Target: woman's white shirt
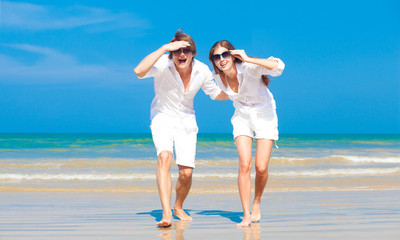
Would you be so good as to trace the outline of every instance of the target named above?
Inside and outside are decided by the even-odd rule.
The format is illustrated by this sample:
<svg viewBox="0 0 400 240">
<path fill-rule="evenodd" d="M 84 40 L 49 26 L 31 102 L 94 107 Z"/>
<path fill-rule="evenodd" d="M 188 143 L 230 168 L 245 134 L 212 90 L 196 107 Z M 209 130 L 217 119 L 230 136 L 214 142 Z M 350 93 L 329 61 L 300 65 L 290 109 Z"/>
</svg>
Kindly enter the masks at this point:
<svg viewBox="0 0 400 240">
<path fill-rule="evenodd" d="M 263 75 L 278 76 L 282 74 L 285 66 L 283 62 L 278 58 L 271 57 L 268 59 L 273 59 L 278 61 L 278 67 L 272 70 L 266 68 L 255 64 L 244 62 L 235 64 L 237 71 L 237 77 L 239 84 L 238 93 L 236 93 L 230 89 L 229 84 L 227 87 L 223 84 L 219 75 L 213 72 L 216 83 L 229 97 L 231 99 L 236 110 L 245 113 L 252 109 L 252 111 L 261 112 L 271 108 L 275 109 L 276 107 L 275 101 L 272 94 L 264 84 L 261 77 Z"/>
</svg>

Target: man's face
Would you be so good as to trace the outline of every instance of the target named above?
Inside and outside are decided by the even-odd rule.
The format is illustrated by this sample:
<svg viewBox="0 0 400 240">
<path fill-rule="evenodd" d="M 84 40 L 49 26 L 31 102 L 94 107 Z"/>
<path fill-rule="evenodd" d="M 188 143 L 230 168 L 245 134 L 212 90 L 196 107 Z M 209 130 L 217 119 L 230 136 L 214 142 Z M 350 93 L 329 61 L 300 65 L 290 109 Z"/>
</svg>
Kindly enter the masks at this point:
<svg viewBox="0 0 400 240">
<path fill-rule="evenodd" d="M 186 69 L 190 67 L 194 56 L 193 55 L 193 54 L 189 48 L 182 48 L 172 53 L 173 57 L 173 61 L 175 65 L 178 69 Z"/>
</svg>

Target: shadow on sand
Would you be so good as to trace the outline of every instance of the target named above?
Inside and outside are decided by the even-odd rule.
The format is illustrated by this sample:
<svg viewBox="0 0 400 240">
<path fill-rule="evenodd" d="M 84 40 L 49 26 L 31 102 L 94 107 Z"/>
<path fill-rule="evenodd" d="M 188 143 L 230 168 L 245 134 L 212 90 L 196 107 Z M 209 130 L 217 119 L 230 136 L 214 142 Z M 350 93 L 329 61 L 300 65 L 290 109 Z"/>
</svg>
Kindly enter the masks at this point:
<svg viewBox="0 0 400 240">
<path fill-rule="evenodd" d="M 157 228 L 158 236 L 163 240 L 185 240 L 184 235 L 185 230 L 189 228 L 192 222 L 174 221 L 170 227 L 164 228 Z M 243 214 L 243 212 L 236 212 L 216 210 L 196 211 L 188 209 L 183 209 L 188 215 L 191 211 L 194 215 L 219 216 L 226 218 L 235 223 L 239 223 L 242 221 L 241 217 Z M 260 223 L 253 223 L 248 227 L 243 229 L 243 240 L 260 240 Z M 162 210 L 152 210 L 154 211 L 135 213 L 138 215 L 149 215 L 153 217 L 158 223 L 162 218 Z M 174 215 L 174 219 L 177 219 Z"/>
<path fill-rule="evenodd" d="M 156 221 L 158 222 L 162 220 L 162 213 L 163 213 L 161 209 L 159 210 L 154 210 L 149 212 L 145 212 L 135 213 L 138 215 L 149 215 L 155 218 L 155 222 Z M 193 211 L 189 209 L 184 209 L 184 211 L 190 216 L 191 214 L 189 213 Z M 174 215 L 173 214 L 173 219 L 178 220 L 180 219 Z M 173 212 L 173 209 L 170 210 Z"/>
<path fill-rule="evenodd" d="M 215 215 L 220 216 L 228 219 L 232 221 L 232 222 L 239 223 L 242 221 L 241 217 L 243 214 L 243 212 L 222 211 L 220 211 L 222 210 L 208 210 L 206 211 L 196 212 L 196 214 L 203 215 L 210 215 L 208 216 Z"/>
</svg>

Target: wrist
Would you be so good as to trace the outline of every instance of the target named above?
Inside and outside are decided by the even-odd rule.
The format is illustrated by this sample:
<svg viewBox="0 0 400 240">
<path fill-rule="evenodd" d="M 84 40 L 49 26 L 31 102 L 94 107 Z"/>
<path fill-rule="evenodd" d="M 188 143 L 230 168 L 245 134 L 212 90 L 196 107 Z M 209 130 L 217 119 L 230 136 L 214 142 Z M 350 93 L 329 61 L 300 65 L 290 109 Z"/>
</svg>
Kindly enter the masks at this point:
<svg viewBox="0 0 400 240">
<path fill-rule="evenodd" d="M 243 62 L 252 63 L 253 63 L 255 62 L 251 60 L 254 60 L 250 57 L 246 56 L 247 57 L 243 58 Z"/>
<path fill-rule="evenodd" d="M 161 48 L 160 48 L 163 53 L 163 54 L 169 51 L 168 48 L 168 44 L 163 45 Z"/>
</svg>

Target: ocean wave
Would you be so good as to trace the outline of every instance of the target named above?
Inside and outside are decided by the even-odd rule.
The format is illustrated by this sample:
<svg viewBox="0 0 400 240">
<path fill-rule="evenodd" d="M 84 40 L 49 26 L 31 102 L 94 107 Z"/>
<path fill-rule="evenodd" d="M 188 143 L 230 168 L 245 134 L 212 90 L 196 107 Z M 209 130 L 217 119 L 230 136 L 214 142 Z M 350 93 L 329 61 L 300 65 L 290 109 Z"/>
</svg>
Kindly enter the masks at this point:
<svg viewBox="0 0 400 240">
<path fill-rule="evenodd" d="M 76 181 L 94 181 L 115 180 L 119 181 L 138 180 L 152 180 L 156 178 L 154 174 L 134 174 L 136 175 L 130 174 L 0 174 L 0 180 L 43 180 Z"/>
<path fill-rule="evenodd" d="M 349 161 L 363 163 L 400 163 L 400 157 L 374 157 L 368 156 L 370 157 L 364 156 L 347 156 L 335 155 L 331 157 L 341 158 Z"/>
<path fill-rule="evenodd" d="M 396 168 L 375 168 L 343 169 L 331 169 L 323 170 L 301 171 L 295 171 L 275 172 L 270 174 L 271 176 L 284 177 L 330 177 L 353 176 L 368 176 L 387 175 L 400 174 L 400 167 Z"/>
<path fill-rule="evenodd" d="M 0 174 L 0 180 L 40 180 L 47 181 L 45 180 L 64 181 L 104 181 L 108 180 L 119 181 L 146 180 L 155 180 L 157 175 L 153 173 L 135 174 L 13 174 L 5 174 Z M 227 173 L 223 174 L 217 173 L 208 173 L 204 174 L 200 173 L 198 174 L 193 174 L 194 179 L 195 178 L 221 179 L 226 178 L 234 178 L 238 177 L 236 173 Z M 171 177 L 175 179 L 179 177 L 177 173 L 172 173 Z"/>
<path fill-rule="evenodd" d="M 54 181 L 105 181 L 109 180 L 114 181 L 123 181 L 146 180 L 155 180 L 157 176 L 153 173 L 129 174 L 103 174 L 99 173 L 87 174 L 48 174 L 44 173 L 40 174 L 28 174 L 8 173 L 0 174 L 0 180 L 14 180 L 27 181 L 31 180 Z M 325 177 L 337 177 L 368 176 L 391 175 L 400 175 L 400 167 L 395 168 L 375 168 L 343 169 L 312 170 L 308 171 L 294 171 L 270 172 L 268 176 L 275 177 L 287 177 L 291 178 L 314 177 L 324 178 Z M 237 172 L 225 173 L 220 173 L 216 172 L 214 173 L 194 173 L 193 176 L 196 179 L 232 179 L 237 178 Z M 172 173 L 171 177 L 175 179 L 178 177 L 178 173 Z M 254 178 L 255 174 L 250 175 Z"/>
<path fill-rule="evenodd" d="M 49 158 L 44 158 L 42 159 L 3 159 L 0 165 L 1 169 L 11 168 L 20 169 L 46 169 L 50 168 L 63 169 L 95 168 L 123 168 L 147 166 L 157 166 L 157 160 L 146 160 L 123 158 L 57 158 L 53 159 Z"/>
<path fill-rule="evenodd" d="M 330 164 L 339 163 L 351 162 L 356 163 L 400 163 L 400 157 L 389 157 L 367 156 L 361 156 L 341 155 L 333 155 L 326 157 L 272 157 L 271 162 L 277 161 L 283 164 L 304 164 L 327 163 L 332 163 Z"/>
<path fill-rule="evenodd" d="M 138 158 L 140 159 L 130 158 L 113 158 L 105 157 L 103 158 L 40 158 L 36 159 L 22 158 L 14 158 L 1 159 L 0 164 L 0 168 L 5 172 L 11 172 L 6 169 L 21 169 L 25 170 L 36 169 L 58 169 L 62 170 L 73 169 L 128 169 L 126 168 L 134 169 L 151 168 L 156 169 L 158 160 L 154 159 Z M 339 166 L 354 165 L 354 163 L 364 164 L 365 163 L 372 164 L 376 163 L 383 164 L 400 164 L 400 157 L 394 156 L 389 156 L 381 157 L 375 156 L 329 155 L 331 156 L 322 157 L 294 156 L 272 157 L 270 161 L 270 166 L 290 166 L 299 165 L 312 166 L 316 164 L 324 164 L 333 168 Z M 231 158 L 223 158 L 211 159 L 201 158 L 196 160 L 196 166 L 202 168 L 207 167 L 211 168 L 218 167 L 236 167 L 238 164 L 238 160 L 236 156 Z"/>
</svg>

